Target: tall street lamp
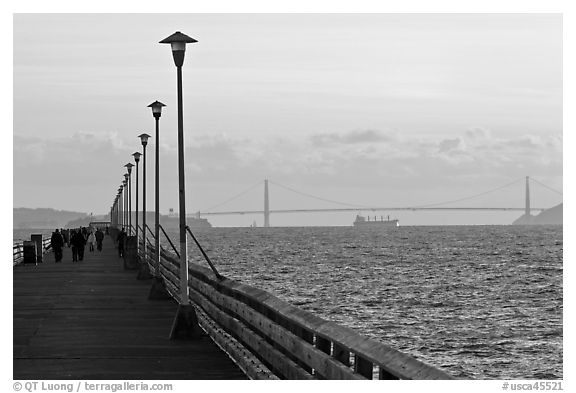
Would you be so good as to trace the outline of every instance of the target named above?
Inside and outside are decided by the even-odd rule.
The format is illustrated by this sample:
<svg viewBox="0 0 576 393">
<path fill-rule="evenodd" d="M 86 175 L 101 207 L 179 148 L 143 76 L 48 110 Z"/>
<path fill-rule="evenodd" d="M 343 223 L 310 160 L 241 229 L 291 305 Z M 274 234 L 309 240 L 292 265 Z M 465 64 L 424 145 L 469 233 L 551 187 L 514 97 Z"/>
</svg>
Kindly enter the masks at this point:
<svg viewBox="0 0 576 393">
<path fill-rule="evenodd" d="M 124 202 L 123 209 L 123 215 L 124 227 L 126 231 L 127 223 L 127 216 L 128 204 L 128 200 L 127 195 L 128 197 L 127 186 L 127 179 L 126 179 L 122 182 L 123 188 L 123 204 Z"/>
<path fill-rule="evenodd" d="M 126 172 L 124 175 L 125 181 L 124 179 L 125 189 L 125 199 L 126 203 L 125 205 L 126 209 L 125 214 L 125 218 L 126 226 L 128 226 L 128 232 L 127 230 L 128 234 L 130 230 L 129 223 L 129 183 L 128 178 L 129 180 L 129 176 Z"/>
<path fill-rule="evenodd" d="M 159 164 L 159 121 L 161 116 L 162 108 L 166 105 L 158 101 L 156 101 L 147 106 L 151 108 L 153 116 L 155 119 L 155 138 L 156 142 L 155 147 L 155 232 L 155 259 L 154 263 L 155 267 L 154 271 L 155 285 L 156 285 L 160 276 L 159 272 L 160 262 L 159 226 Z"/>
<path fill-rule="evenodd" d="M 117 206 L 118 200 L 117 195 L 114 200 L 112 214 L 111 223 L 112 221 L 113 226 L 117 227 Z"/>
<path fill-rule="evenodd" d="M 188 274 L 187 251 L 185 201 L 184 147 L 183 116 L 182 83 L 182 67 L 184 60 L 186 44 L 198 41 L 180 32 L 176 32 L 159 43 L 171 44 L 173 58 L 177 71 L 178 123 L 178 152 L 179 186 L 179 212 L 180 246 L 180 299 L 178 312 L 176 316 L 170 336 L 172 338 L 189 338 L 198 337 L 199 333 L 195 311 L 189 304 L 188 293 Z"/>
<path fill-rule="evenodd" d="M 141 157 L 141 153 L 140 152 L 136 152 L 132 154 L 134 158 L 136 165 L 136 193 L 135 198 L 136 196 L 135 217 L 135 221 L 136 241 L 136 245 L 137 251 L 139 248 L 139 243 L 138 232 L 139 224 L 138 226 L 139 202 L 139 186 L 138 184 L 139 180 L 139 176 L 138 172 L 140 157 Z"/>
<path fill-rule="evenodd" d="M 147 271 L 147 255 L 146 232 L 146 172 L 146 148 L 150 135 L 144 133 L 138 136 L 141 140 L 141 143 L 143 147 L 143 188 L 142 192 L 143 198 L 143 208 L 142 206 L 143 214 L 143 223 L 142 227 L 143 237 L 143 247 L 144 263 L 145 271 Z"/>
<path fill-rule="evenodd" d="M 118 192 L 118 208 L 117 215 L 119 227 L 121 230 L 122 224 L 122 191 L 121 187 L 119 187 Z"/>
<path fill-rule="evenodd" d="M 131 172 L 133 166 L 135 166 L 131 163 L 129 163 L 124 166 L 127 167 L 128 174 L 128 178 L 129 204 L 129 208 L 128 206 L 129 212 L 129 218 L 128 223 L 130 230 L 129 228 L 129 233 L 132 234 L 133 230 L 131 222 L 132 218 L 132 204 L 131 206 L 132 199 L 131 194 L 132 190 L 131 181 Z"/>
<path fill-rule="evenodd" d="M 118 190 L 119 208 L 118 216 L 119 220 L 120 227 L 122 228 L 123 226 L 122 206 L 123 203 L 122 198 L 122 186 L 121 184 Z"/>
</svg>

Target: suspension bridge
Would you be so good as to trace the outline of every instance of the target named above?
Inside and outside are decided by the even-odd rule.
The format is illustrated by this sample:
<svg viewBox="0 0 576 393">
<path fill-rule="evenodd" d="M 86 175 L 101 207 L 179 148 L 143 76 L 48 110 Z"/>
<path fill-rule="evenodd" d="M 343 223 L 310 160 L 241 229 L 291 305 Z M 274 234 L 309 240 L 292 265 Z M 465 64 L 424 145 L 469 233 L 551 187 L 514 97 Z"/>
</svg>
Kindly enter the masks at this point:
<svg viewBox="0 0 576 393">
<path fill-rule="evenodd" d="M 204 211 L 200 211 L 190 215 L 198 218 L 210 216 L 262 214 L 264 218 L 264 227 L 270 227 L 270 214 L 347 212 L 367 211 L 371 212 L 382 211 L 491 211 L 524 212 L 525 216 L 530 216 L 532 212 L 542 212 L 550 207 L 532 207 L 530 199 L 530 185 L 531 181 L 562 196 L 561 192 L 533 178 L 526 176 L 525 183 L 524 206 L 499 206 L 479 207 L 467 206 L 461 207 L 445 206 L 447 205 L 470 200 L 511 187 L 524 179 L 522 177 L 506 184 L 483 192 L 457 199 L 433 204 L 402 206 L 369 206 L 346 203 L 315 196 L 275 182 L 267 179 L 232 197 Z M 269 183 L 294 193 L 314 199 L 339 205 L 344 207 L 291 209 L 270 209 Z M 213 211 L 212 210 L 235 200 L 246 194 L 263 183 L 264 187 L 264 205 L 262 210 L 247 210 Z"/>
</svg>

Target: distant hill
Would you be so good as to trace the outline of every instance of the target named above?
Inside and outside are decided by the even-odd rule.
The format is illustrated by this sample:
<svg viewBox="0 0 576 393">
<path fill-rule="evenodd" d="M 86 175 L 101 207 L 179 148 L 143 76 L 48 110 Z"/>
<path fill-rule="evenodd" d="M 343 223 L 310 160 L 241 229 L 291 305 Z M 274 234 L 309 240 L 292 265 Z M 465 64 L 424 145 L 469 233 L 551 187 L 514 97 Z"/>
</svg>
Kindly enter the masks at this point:
<svg viewBox="0 0 576 393">
<path fill-rule="evenodd" d="M 13 208 L 13 229 L 20 229 L 30 228 L 41 229 L 52 229 L 64 227 L 69 221 L 75 220 L 84 217 L 89 217 L 86 213 L 60 210 L 57 210 L 49 208 L 38 208 L 34 209 L 30 208 Z"/>
<path fill-rule="evenodd" d="M 66 228 L 70 228 L 87 227 L 91 221 L 109 221 L 110 218 L 109 215 L 96 215 L 92 216 L 88 215 L 85 215 L 85 216 L 72 220 L 66 223 L 64 227 Z"/>
<path fill-rule="evenodd" d="M 539 214 L 535 216 L 526 217 L 526 215 L 523 215 L 519 218 L 513 222 L 513 225 L 563 225 L 563 204 L 560 204 L 554 207 L 543 211 Z"/>
</svg>

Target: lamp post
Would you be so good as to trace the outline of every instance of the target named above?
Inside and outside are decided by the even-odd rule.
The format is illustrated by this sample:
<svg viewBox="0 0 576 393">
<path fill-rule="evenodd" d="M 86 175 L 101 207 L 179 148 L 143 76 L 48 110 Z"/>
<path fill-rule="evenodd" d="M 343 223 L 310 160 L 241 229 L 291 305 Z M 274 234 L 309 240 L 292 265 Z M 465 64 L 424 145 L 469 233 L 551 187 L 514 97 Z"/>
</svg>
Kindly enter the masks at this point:
<svg viewBox="0 0 576 393">
<path fill-rule="evenodd" d="M 129 163 L 124 166 L 127 167 L 128 175 L 128 184 L 129 198 L 128 196 L 129 202 L 129 208 L 128 206 L 129 213 L 129 217 L 128 224 L 130 229 L 129 230 L 130 235 L 131 235 L 133 231 L 131 223 L 132 215 L 132 206 L 131 204 L 132 200 L 131 193 L 132 189 L 131 182 L 131 172 L 133 166 L 135 166 L 131 163 Z"/>
<path fill-rule="evenodd" d="M 130 232 L 129 221 L 129 216 L 130 212 L 129 205 L 129 180 L 128 182 L 129 177 L 127 173 L 125 173 L 124 175 L 125 181 L 124 179 L 125 189 L 125 199 L 126 203 L 125 206 L 126 210 L 125 211 L 125 215 L 126 225 L 128 228 L 127 232 L 129 233 Z"/>
<path fill-rule="evenodd" d="M 170 338 L 198 338 L 200 335 L 200 331 L 195 310 L 189 303 L 188 294 L 188 273 L 185 200 L 184 148 L 183 115 L 182 78 L 182 67 L 185 55 L 186 43 L 196 43 L 198 41 L 180 32 L 175 33 L 159 42 L 165 44 L 171 44 L 172 53 L 174 62 L 177 69 L 178 127 L 178 164 L 179 186 L 179 218 L 180 240 L 180 297 L 178 311 L 171 330 Z"/>
<path fill-rule="evenodd" d="M 122 186 L 121 184 L 118 190 L 119 206 L 119 210 L 118 214 L 119 222 L 121 228 L 123 227 L 122 204 L 123 206 L 122 195 Z"/>
<path fill-rule="evenodd" d="M 185 208 L 185 185 L 184 162 L 184 143 L 183 120 L 182 73 L 182 67 L 185 55 L 186 43 L 196 43 L 198 41 L 180 32 L 176 32 L 159 43 L 171 44 L 173 58 L 177 71 L 178 125 L 178 158 L 179 180 L 179 218 L 180 240 L 180 296 L 180 304 L 185 305 L 189 305 L 188 292 L 188 276 L 187 253 L 186 223 Z"/>
<path fill-rule="evenodd" d="M 121 227 L 122 223 L 121 218 L 121 188 L 120 186 L 118 190 L 117 201 L 117 222 L 119 227 Z"/>
<path fill-rule="evenodd" d="M 120 218 L 119 214 L 120 210 L 120 195 L 118 191 L 116 198 L 115 216 L 116 226 L 117 227 L 118 227 L 120 223 Z"/>
<path fill-rule="evenodd" d="M 143 224 L 142 228 L 143 236 L 143 247 L 144 263 L 147 268 L 147 255 L 146 232 L 146 148 L 150 135 L 144 133 L 138 136 L 141 140 L 141 143 L 143 147 L 143 189 L 142 193 L 143 205 L 142 209 L 143 211 Z"/>
<path fill-rule="evenodd" d="M 160 260 L 159 228 L 159 166 L 159 121 L 161 116 L 162 108 L 166 105 L 158 101 L 156 101 L 147 106 L 151 108 L 153 116 L 155 119 L 155 136 L 156 140 L 155 149 L 155 233 L 155 259 L 154 263 L 155 267 L 154 272 L 154 276 L 157 280 L 160 276 L 159 272 Z"/>
<path fill-rule="evenodd" d="M 118 191 L 115 201 L 115 212 L 114 210 L 115 216 L 115 222 L 117 228 L 119 225 L 119 193 Z"/>
<path fill-rule="evenodd" d="M 139 248 L 138 229 L 138 224 L 139 202 L 139 195 L 138 197 L 139 190 L 139 186 L 138 184 L 139 180 L 139 176 L 138 172 L 139 164 L 141 154 L 142 153 L 136 152 L 132 154 L 134 158 L 136 165 L 136 193 L 135 197 L 136 202 L 135 211 L 135 221 L 136 241 L 136 245 L 137 249 Z"/>
<path fill-rule="evenodd" d="M 127 192 L 127 179 L 126 179 L 122 182 L 123 192 L 123 217 L 124 227 L 126 231 L 127 221 L 127 207 L 128 203 Z"/>
</svg>

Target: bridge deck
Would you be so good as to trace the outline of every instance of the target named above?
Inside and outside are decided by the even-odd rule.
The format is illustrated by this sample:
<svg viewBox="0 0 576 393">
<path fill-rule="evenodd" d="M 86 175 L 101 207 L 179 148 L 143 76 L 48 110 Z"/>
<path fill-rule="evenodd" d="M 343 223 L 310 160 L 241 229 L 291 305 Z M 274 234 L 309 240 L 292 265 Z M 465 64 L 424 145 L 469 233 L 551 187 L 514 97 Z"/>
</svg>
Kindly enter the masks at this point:
<svg viewBox="0 0 576 393">
<path fill-rule="evenodd" d="M 110 238 L 106 237 L 103 251 L 91 253 L 87 250 L 83 261 L 72 264 L 71 251 L 65 247 L 63 263 L 55 264 L 52 253 L 46 254 L 44 263 L 37 266 L 18 265 L 13 270 L 13 329 L 13 379 L 119 379 L 150 380 L 159 379 L 182 380 L 209 379 L 246 379 L 245 375 L 207 336 L 195 341 L 169 341 L 168 336 L 177 305 L 174 301 L 150 301 L 146 299 L 152 282 L 136 280 L 136 272 L 124 270 Z"/>
</svg>

